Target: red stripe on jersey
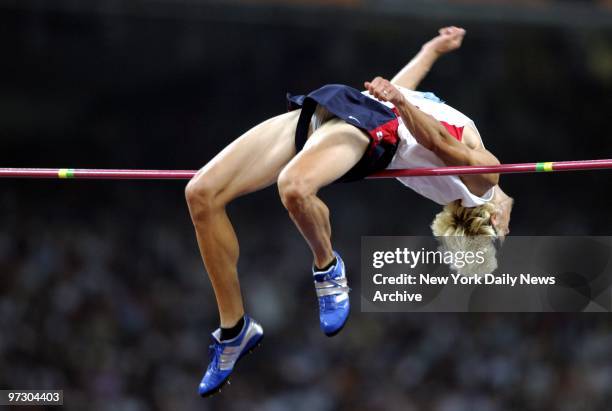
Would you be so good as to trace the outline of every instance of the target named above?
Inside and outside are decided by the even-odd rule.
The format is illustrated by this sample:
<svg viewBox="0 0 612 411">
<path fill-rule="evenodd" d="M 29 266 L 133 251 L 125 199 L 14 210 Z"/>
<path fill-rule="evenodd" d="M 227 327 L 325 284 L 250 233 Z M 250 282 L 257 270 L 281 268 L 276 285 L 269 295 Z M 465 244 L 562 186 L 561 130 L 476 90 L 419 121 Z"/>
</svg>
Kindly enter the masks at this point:
<svg viewBox="0 0 612 411">
<path fill-rule="evenodd" d="M 464 127 L 458 127 L 450 124 L 444 121 L 440 121 L 440 122 L 447 130 L 452 136 L 460 142 L 462 141 L 462 136 Z"/>
<path fill-rule="evenodd" d="M 369 130 L 369 133 L 373 139 L 374 146 L 378 144 L 383 141 L 389 144 L 397 144 L 399 138 L 397 132 L 399 125 L 399 121 L 396 117 L 395 119 L 391 120 L 372 130 Z"/>
</svg>

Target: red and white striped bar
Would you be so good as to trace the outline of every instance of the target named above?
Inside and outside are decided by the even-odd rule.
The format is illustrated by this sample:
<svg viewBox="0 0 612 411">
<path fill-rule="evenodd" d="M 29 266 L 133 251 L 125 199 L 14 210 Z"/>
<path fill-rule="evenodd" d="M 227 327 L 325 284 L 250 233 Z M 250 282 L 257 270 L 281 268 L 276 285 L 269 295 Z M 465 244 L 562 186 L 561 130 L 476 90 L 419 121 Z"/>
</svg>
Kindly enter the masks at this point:
<svg viewBox="0 0 612 411">
<path fill-rule="evenodd" d="M 612 159 L 602 159 L 600 160 L 590 160 L 505 164 L 486 166 L 464 166 L 385 170 L 368 176 L 369 179 L 384 178 L 453 175 L 525 173 L 590 170 L 603 169 L 612 169 Z M 0 178 L 60 179 L 88 179 L 111 180 L 164 180 L 168 179 L 185 180 L 192 178 L 198 171 L 194 170 L 149 170 L 127 169 L 73 169 L 63 168 L 59 169 L 49 168 L 0 168 Z"/>
</svg>

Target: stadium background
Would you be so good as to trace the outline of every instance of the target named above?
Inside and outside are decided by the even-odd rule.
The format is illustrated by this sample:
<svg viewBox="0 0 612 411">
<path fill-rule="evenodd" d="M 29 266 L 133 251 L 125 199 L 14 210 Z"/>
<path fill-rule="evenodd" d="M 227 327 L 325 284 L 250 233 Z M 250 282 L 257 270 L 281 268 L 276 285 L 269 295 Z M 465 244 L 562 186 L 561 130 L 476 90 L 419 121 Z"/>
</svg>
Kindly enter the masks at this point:
<svg viewBox="0 0 612 411">
<path fill-rule="evenodd" d="M 207 361 L 208 333 L 218 324 L 214 298 L 198 254 L 180 182 L 0 181 L 0 389 L 64 389 L 66 410 L 428 410 L 435 411 L 568 410 L 609 410 L 612 397 L 612 325 L 607 314 L 360 314 L 357 303 L 345 332 L 329 340 L 318 330 L 316 304 L 309 275 L 310 253 L 280 204 L 275 188 L 240 199 L 228 208 L 241 242 L 240 273 L 248 311 L 263 323 L 267 336 L 261 350 L 240 364 L 230 386 L 209 401 L 196 397 L 196 388 Z M 612 12 L 608 2 L 510 1 L 483 2 L 407 1 L 264 2 L 134 1 L 0 1 L 0 166 L 151 168 L 198 168 L 247 127 L 285 110 L 284 92 L 301 93 L 333 81 L 357 87 L 376 75 L 391 77 L 441 25 L 462 25 L 469 30 L 462 50 L 440 60 L 420 89 L 431 90 L 475 120 L 488 147 L 504 162 L 609 158 L 612 151 L 609 116 L 612 105 Z M 579 172 L 553 175 L 514 175 L 501 178 L 505 190 L 516 199 L 511 228 L 514 235 L 612 235 L 610 172 Z M 346 257 L 352 284 L 358 290 L 359 243 L 361 235 L 426 235 L 436 207 L 392 180 L 355 183 L 322 190 L 331 208 L 335 247 Z"/>
</svg>

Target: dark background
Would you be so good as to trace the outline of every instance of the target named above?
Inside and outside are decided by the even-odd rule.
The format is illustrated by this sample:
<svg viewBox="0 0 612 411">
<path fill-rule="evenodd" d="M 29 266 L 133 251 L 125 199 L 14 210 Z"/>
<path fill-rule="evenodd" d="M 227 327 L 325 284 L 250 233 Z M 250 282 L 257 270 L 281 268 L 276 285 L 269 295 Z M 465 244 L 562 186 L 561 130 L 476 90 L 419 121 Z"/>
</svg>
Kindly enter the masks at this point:
<svg viewBox="0 0 612 411">
<path fill-rule="evenodd" d="M 240 273 L 248 311 L 264 325 L 267 340 L 258 352 L 239 365 L 231 383 L 220 395 L 205 401 L 196 396 L 197 385 L 206 366 L 209 334 L 218 324 L 213 294 L 200 259 L 183 196 L 184 182 L 140 182 L 0 180 L 0 389 L 64 389 L 66 410 L 427 410 L 435 411 L 536 410 L 609 410 L 612 390 L 612 328 L 608 314 L 361 314 L 357 303 L 360 236 L 367 235 L 425 235 L 438 206 L 391 180 L 338 185 L 321 191 L 331 210 L 335 248 L 344 255 L 354 290 L 354 309 L 346 331 L 329 340 L 318 329 L 317 310 L 309 272 L 311 254 L 281 206 L 275 187 L 235 201 L 229 209 L 241 243 Z M 341 1 L 334 5 L 301 3 L 164 1 L 137 2 L 0 1 L 0 167 L 200 168 L 231 140 L 256 123 L 285 110 L 284 92 L 304 93 L 330 81 L 357 86 L 377 75 L 392 77 L 442 25 L 464 25 L 468 31 L 462 50 L 441 59 L 422 85 L 474 119 L 488 148 L 504 163 L 611 158 L 610 111 L 612 107 L 612 14 L 605 2 L 501 1 L 490 4 L 454 2 Z M 511 226 L 513 235 L 612 235 L 610 171 L 502 176 L 502 187 L 516 199 Z"/>
</svg>

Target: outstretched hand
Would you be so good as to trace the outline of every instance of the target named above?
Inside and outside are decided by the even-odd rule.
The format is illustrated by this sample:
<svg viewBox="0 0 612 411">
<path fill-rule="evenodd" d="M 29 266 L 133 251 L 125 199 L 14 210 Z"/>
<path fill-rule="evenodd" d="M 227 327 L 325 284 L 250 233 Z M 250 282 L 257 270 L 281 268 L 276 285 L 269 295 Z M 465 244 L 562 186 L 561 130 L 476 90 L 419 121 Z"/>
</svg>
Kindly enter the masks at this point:
<svg viewBox="0 0 612 411">
<path fill-rule="evenodd" d="M 454 26 L 439 28 L 439 35 L 424 44 L 424 48 L 429 48 L 439 54 L 445 54 L 456 49 L 460 48 L 464 37 L 466 33 L 466 30 L 462 28 Z"/>
<path fill-rule="evenodd" d="M 379 76 L 374 78 L 371 82 L 366 81 L 364 84 L 365 87 L 371 95 L 380 100 L 386 102 L 390 102 L 397 107 L 404 99 L 403 94 L 388 80 Z"/>
</svg>

